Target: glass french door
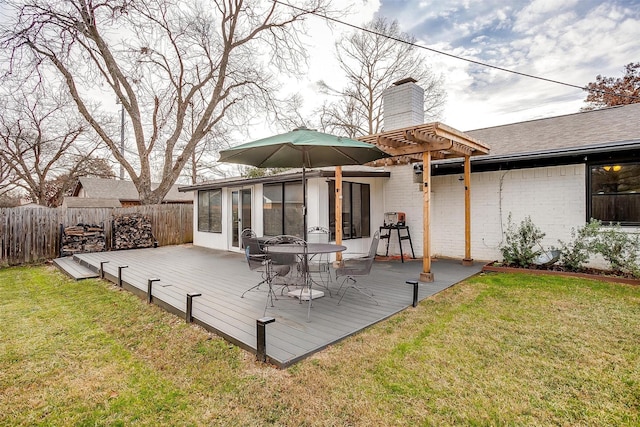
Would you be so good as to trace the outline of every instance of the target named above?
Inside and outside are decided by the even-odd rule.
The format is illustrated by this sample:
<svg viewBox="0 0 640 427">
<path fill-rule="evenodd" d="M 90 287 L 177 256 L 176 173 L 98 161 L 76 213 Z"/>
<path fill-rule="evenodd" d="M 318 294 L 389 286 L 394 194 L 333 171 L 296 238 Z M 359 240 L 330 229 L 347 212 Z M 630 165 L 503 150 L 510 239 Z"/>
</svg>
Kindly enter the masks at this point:
<svg viewBox="0 0 640 427">
<path fill-rule="evenodd" d="M 231 247 L 237 249 L 241 249 L 241 240 L 240 238 L 242 230 L 246 228 L 252 228 L 252 211 L 251 207 L 252 197 L 252 193 L 251 189 L 239 189 L 231 191 L 231 198 Z"/>
</svg>

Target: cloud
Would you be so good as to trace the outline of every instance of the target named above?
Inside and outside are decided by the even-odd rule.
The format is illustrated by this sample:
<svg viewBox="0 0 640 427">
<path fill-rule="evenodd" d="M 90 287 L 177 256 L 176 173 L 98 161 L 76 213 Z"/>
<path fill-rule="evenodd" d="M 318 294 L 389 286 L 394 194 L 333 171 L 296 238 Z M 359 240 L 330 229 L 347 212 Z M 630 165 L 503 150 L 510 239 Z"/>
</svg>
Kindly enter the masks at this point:
<svg viewBox="0 0 640 427">
<path fill-rule="evenodd" d="M 596 75 L 619 76 L 625 64 L 638 61 L 638 41 L 640 37 L 640 8 L 637 0 L 625 1 L 570 0 L 563 2 L 553 0 L 513 1 L 506 5 L 500 1 L 443 1 L 400 2 L 384 1 L 379 13 L 392 19 L 397 17 L 403 29 L 415 35 L 422 44 L 452 54 L 524 73 L 582 86 L 595 79 Z M 580 90 L 515 75 L 430 53 L 427 57 L 435 72 L 443 73 L 447 81 L 448 102 L 445 114 L 445 122 L 461 129 L 466 129 L 541 117 L 576 112 L 583 104 L 586 93 Z"/>
<path fill-rule="evenodd" d="M 568 0 L 562 3 L 555 0 L 449 0 L 445 2 L 437 0 L 355 0 L 350 3 L 352 14 L 341 18 L 358 26 L 378 15 L 399 22 L 402 30 L 415 36 L 419 44 L 462 57 L 525 73 L 582 86 L 595 79 L 596 75 L 621 76 L 624 64 L 640 61 L 638 46 L 640 38 L 640 0 Z M 434 72 L 444 75 L 448 98 L 443 122 L 463 130 L 576 112 L 582 105 L 587 93 L 580 90 L 524 77 L 454 59 L 424 50 L 424 57 Z M 342 73 L 334 58 L 334 43 L 339 37 L 354 30 L 338 24 L 328 25 L 320 18 L 311 18 L 308 36 L 311 56 L 308 73 L 296 82 L 287 82 L 288 88 L 304 94 L 305 110 L 309 112 L 322 103 L 323 98 L 314 86 L 316 81 L 322 79 L 341 87 Z"/>
</svg>

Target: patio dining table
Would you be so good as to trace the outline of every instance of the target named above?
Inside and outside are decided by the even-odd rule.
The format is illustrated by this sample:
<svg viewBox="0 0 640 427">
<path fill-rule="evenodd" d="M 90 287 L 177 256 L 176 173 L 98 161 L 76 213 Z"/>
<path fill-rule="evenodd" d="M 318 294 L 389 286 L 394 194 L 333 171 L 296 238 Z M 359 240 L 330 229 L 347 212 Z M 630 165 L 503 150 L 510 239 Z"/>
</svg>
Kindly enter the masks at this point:
<svg viewBox="0 0 640 427">
<path fill-rule="evenodd" d="M 300 298 L 301 302 L 305 290 L 308 291 L 308 299 L 309 303 L 307 320 L 309 321 L 310 317 L 310 310 L 313 298 L 312 287 L 312 282 L 307 267 L 308 257 L 320 254 L 325 254 L 341 252 L 347 249 L 346 246 L 328 243 L 313 243 L 299 244 L 288 243 L 284 244 L 269 245 L 264 247 L 265 253 L 276 254 L 289 254 L 302 255 L 302 264 L 303 286 L 300 292 Z"/>
</svg>

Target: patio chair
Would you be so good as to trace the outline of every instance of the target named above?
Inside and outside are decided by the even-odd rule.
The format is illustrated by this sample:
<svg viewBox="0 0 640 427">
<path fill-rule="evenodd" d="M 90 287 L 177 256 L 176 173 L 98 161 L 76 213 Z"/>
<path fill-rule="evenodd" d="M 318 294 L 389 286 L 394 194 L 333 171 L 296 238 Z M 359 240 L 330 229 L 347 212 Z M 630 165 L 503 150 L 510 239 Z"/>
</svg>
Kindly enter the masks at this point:
<svg viewBox="0 0 640 427">
<path fill-rule="evenodd" d="M 351 288 L 366 296 L 379 305 L 378 301 L 375 300 L 371 291 L 365 287 L 357 285 L 356 277 L 369 276 L 375 258 L 380 236 L 378 230 L 373 236 L 369 252 L 366 256 L 358 258 L 352 258 L 343 260 L 336 269 L 336 280 L 342 276 L 342 282 L 338 291 L 338 295 L 346 283 L 347 285 L 338 303 L 338 306 L 347 292 Z"/>
<path fill-rule="evenodd" d="M 262 246 L 257 238 L 253 237 L 246 237 L 242 239 L 245 247 L 245 256 L 250 270 L 260 272 L 263 280 L 257 284 L 246 290 L 242 293 L 241 298 L 248 292 L 254 289 L 258 289 L 264 283 L 268 284 L 267 302 L 265 306 L 265 314 L 270 300 L 272 308 L 274 305 L 274 301 L 277 300 L 273 287 L 275 278 L 286 276 L 290 270 L 290 265 L 278 265 L 274 264 L 270 256 L 263 251 Z M 284 284 L 285 288 L 288 285 Z"/>
<path fill-rule="evenodd" d="M 330 254 L 317 254 L 311 256 L 308 261 L 308 272 L 314 277 L 318 277 L 321 283 L 320 284 L 328 290 L 331 297 L 331 292 L 328 284 L 333 281 L 332 280 L 330 269 Z M 307 232 L 307 243 L 329 243 L 330 239 L 330 232 L 327 228 L 316 226 L 308 229 Z"/>
<path fill-rule="evenodd" d="M 256 234 L 253 230 L 249 228 L 246 228 L 242 230 L 241 234 L 242 248 L 243 248 L 247 247 L 245 243 L 246 239 L 257 239 L 257 235 Z"/>
<path fill-rule="evenodd" d="M 274 266 L 285 266 L 289 267 L 288 275 L 285 274 L 280 276 L 279 280 L 279 284 L 283 286 L 281 294 L 289 285 L 298 285 L 302 276 L 300 262 L 300 258 L 295 254 L 279 254 L 274 253 L 268 255 Z M 306 244 L 303 239 L 292 235 L 279 235 L 270 238 L 264 241 L 263 247 L 266 247 L 281 244 Z"/>
</svg>

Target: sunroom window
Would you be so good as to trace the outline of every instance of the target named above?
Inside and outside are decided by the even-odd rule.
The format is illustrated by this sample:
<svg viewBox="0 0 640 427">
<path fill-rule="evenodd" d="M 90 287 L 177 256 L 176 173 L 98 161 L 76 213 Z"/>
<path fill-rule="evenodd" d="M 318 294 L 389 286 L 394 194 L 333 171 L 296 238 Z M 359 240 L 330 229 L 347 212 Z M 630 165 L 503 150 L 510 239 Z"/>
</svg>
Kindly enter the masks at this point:
<svg viewBox="0 0 640 427">
<path fill-rule="evenodd" d="M 198 231 L 220 233 L 222 232 L 222 193 L 220 189 L 214 190 L 202 190 L 198 192 Z"/>
<path fill-rule="evenodd" d="M 344 181 L 342 185 L 342 203 L 343 239 L 351 239 L 367 237 L 371 236 L 370 229 L 370 185 Z M 335 181 L 329 181 L 329 219 L 331 239 L 335 239 Z"/>
<path fill-rule="evenodd" d="M 275 236 L 283 234 L 299 236 L 303 237 L 303 226 L 302 205 L 303 193 L 302 182 L 285 182 L 287 183 L 267 184 L 263 185 L 263 231 L 265 236 Z"/>
</svg>

